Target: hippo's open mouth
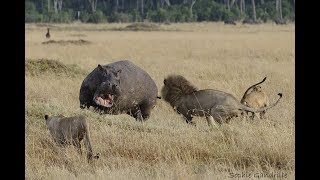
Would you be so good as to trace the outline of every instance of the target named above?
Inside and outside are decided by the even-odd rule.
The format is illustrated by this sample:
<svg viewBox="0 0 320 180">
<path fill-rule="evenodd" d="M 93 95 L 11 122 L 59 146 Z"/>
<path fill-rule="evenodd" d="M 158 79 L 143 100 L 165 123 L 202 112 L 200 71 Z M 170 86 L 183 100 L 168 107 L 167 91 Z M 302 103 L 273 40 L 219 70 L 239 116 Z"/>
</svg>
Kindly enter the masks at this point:
<svg viewBox="0 0 320 180">
<path fill-rule="evenodd" d="M 97 96 L 94 98 L 95 103 L 97 103 L 97 104 L 105 107 L 109 107 L 113 106 L 114 102 L 114 95 L 112 94 L 105 94 L 107 95 Z"/>
</svg>

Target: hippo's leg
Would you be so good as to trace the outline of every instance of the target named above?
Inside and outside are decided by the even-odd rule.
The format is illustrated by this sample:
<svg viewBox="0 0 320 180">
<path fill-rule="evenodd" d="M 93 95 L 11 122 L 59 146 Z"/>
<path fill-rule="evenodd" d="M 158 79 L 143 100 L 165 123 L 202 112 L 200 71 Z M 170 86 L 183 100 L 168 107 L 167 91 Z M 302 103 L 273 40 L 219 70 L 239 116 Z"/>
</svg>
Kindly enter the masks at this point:
<svg viewBox="0 0 320 180">
<path fill-rule="evenodd" d="M 93 105 L 90 103 L 81 103 L 80 101 L 80 108 L 83 109 L 87 108 L 88 110 L 90 107 L 91 106 Z"/>
<path fill-rule="evenodd" d="M 155 105 L 155 103 L 144 103 L 146 104 L 141 104 L 140 107 L 141 112 L 143 120 L 146 120 L 150 117 L 151 111 Z"/>
<path fill-rule="evenodd" d="M 100 114 L 100 115 L 104 113 L 104 110 L 103 110 L 98 107 L 94 107 L 93 111 Z"/>
<path fill-rule="evenodd" d="M 133 117 L 137 120 L 142 121 L 143 119 L 141 111 L 139 106 L 135 106 L 134 108 L 130 109 L 130 111 L 126 113 Z"/>
<path fill-rule="evenodd" d="M 81 109 L 88 108 L 91 106 L 92 106 L 92 101 L 93 97 L 91 92 L 87 89 L 82 89 L 81 88 L 79 97 L 80 103 L 80 107 Z"/>
<path fill-rule="evenodd" d="M 144 119 L 142 115 L 140 108 L 136 113 L 136 119 L 140 121 L 143 121 Z"/>
<path fill-rule="evenodd" d="M 129 110 L 129 112 L 128 110 L 126 114 L 131 115 L 129 116 L 133 116 L 131 110 Z"/>
</svg>

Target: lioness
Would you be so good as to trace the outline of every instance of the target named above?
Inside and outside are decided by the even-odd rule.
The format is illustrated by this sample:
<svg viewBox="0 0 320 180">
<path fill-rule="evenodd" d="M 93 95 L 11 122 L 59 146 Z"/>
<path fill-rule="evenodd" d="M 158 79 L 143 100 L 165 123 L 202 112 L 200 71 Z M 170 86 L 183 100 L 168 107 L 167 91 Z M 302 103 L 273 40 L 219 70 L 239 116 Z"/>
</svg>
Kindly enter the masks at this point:
<svg viewBox="0 0 320 180">
<path fill-rule="evenodd" d="M 92 160 L 92 157 L 96 159 L 100 158 L 99 157 L 99 154 L 93 156 L 92 147 L 91 145 L 86 122 L 84 116 L 65 117 L 61 115 L 49 117 L 48 115 L 45 115 L 46 124 L 55 142 L 59 144 L 60 145 L 69 145 L 73 144 L 77 149 L 80 154 L 82 154 L 81 148 L 81 144 L 80 143 L 82 139 L 84 139 L 84 143 L 87 151 L 87 157 L 88 161 Z"/>
<path fill-rule="evenodd" d="M 257 109 L 248 107 L 243 105 L 232 95 L 228 93 L 219 90 L 207 89 L 199 90 L 181 75 L 171 75 L 164 79 L 164 85 L 161 91 L 162 96 L 164 100 L 170 104 L 178 113 L 183 115 L 187 123 L 192 123 L 193 116 L 206 117 L 209 127 L 214 124 L 214 120 L 220 124 L 223 122 L 228 122 L 231 118 L 239 116 L 245 112 L 261 112 L 273 107 L 278 103 L 282 96 L 282 94 L 278 92 L 279 98 L 274 104 L 269 106 L 262 108 Z"/>
<path fill-rule="evenodd" d="M 249 107 L 254 108 L 260 108 L 264 107 L 269 106 L 269 99 L 266 93 L 264 92 L 259 84 L 263 83 L 266 79 L 266 76 L 262 81 L 251 86 L 246 90 L 240 102 L 242 104 Z M 265 117 L 265 115 L 266 111 L 262 111 L 261 113 L 260 111 L 260 119 L 266 118 Z M 256 113 L 252 113 L 251 118 L 253 120 Z"/>
<path fill-rule="evenodd" d="M 269 99 L 266 93 L 262 90 L 261 86 L 257 85 L 256 85 L 248 88 L 246 92 L 244 94 L 240 102 L 242 102 L 240 103 L 249 107 L 256 108 L 260 108 L 264 107 L 269 106 Z M 266 118 L 265 117 L 265 115 L 266 111 L 262 111 L 261 113 L 260 111 L 260 119 Z M 251 119 L 254 119 L 254 117 L 256 113 L 252 113 Z M 248 93 L 248 89 L 249 90 L 252 89 L 251 92 Z"/>
</svg>

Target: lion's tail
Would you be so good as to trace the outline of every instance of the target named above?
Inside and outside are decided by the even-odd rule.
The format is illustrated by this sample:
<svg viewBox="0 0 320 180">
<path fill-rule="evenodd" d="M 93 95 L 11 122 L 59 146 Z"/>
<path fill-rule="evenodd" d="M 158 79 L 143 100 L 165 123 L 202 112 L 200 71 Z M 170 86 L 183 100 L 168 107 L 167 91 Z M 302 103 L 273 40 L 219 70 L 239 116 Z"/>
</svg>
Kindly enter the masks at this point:
<svg viewBox="0 0 320 180">
<path fill-rule="evenodd" d="M 279 98 L 278 99 L 276 102 L 269 106 L 257 109 L 249 107 L 246 106 L 241 104 L 241 109 L 239 110 L 244 110 L 250 112 L 261 112 L 266 111 L 266 110 L 271 108 L 278 104 L 279 101 L 282 97 L 283 96 L 282 93 L 278 93 Z"/>
</svg>

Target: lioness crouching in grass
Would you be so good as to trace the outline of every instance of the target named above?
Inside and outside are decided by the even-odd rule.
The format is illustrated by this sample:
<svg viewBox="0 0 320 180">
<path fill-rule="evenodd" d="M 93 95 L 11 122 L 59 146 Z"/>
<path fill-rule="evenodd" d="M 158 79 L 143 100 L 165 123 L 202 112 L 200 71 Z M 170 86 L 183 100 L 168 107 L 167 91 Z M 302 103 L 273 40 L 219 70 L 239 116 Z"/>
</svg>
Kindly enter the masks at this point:
<svg viewBox="0 0 320 180">
<path fill-rule="evenodd" d="M 61 115 L 49 117 L 48 115 L 45 115 L 46 124 L 55 142 L 59 144 L 60 145 L 69 145 L 73 144 L 77 149 L 80 154 L 82 154 L 81 148 L 81 144 L 80 143 L 82 139 L 84 139 L 84 143 L 87 151 L 87 157 L 88 161 L 92 160 L 92 157 L 96 159 L 100 158 L 99 157 L 99 154 L 93 156 L 92 148 L 89 137 L 87 125 L 84 117 L 82 116 L 65 117 Z"/>
<path fill-rule="evenodd" d="M 261 112 L 271 108 L 276 105 L 281 98 L 282 94 L 278 92 L 279 98 L 274 104 L 263 108 L 254 109 L 243 105 L 232 95 L 218 90 L 208 89 L 199 90 L 181 75 L 171 75 L 164 79 L 164 85 L 161 91 L 162 97 L 165 101 L 169 103 L 178 113 L 183 115 L 187 123 L 192 124 L 192 120 L 193 116 L 206 117 L 209 127 L 214 124 L 214 120 L 220 124 L 224 122 L 228 122 L 231 118 L 240 116 L 244 112 Z"/>
</svg>

